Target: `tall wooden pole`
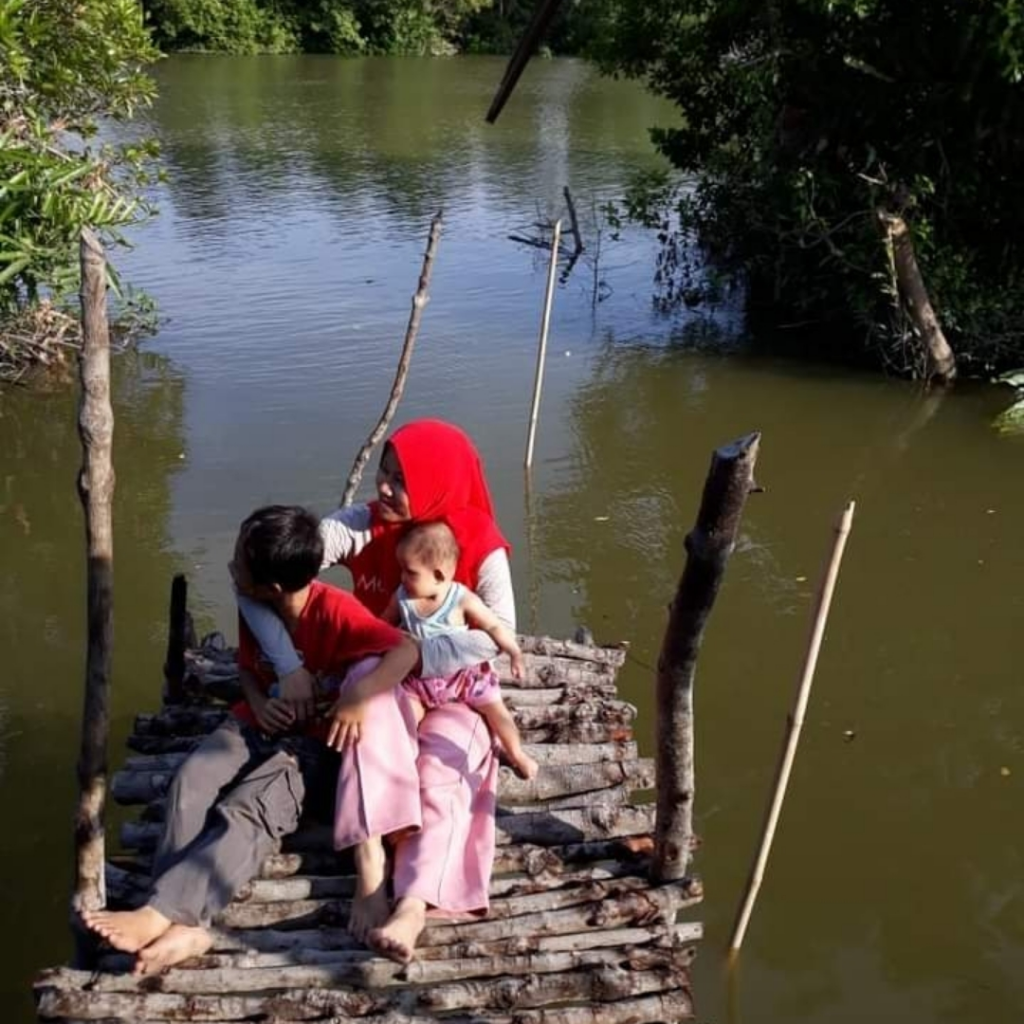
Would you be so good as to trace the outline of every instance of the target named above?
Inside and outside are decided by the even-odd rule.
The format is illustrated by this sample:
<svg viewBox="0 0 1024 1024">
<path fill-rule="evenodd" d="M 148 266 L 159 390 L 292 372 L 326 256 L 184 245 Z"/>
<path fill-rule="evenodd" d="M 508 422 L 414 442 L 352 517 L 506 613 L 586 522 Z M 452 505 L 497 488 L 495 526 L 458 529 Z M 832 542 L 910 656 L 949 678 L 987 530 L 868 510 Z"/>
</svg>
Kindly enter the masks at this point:
<svg viewBox="0 0 1024 1024">
<path fill-rule="evenodd" d="M 759 850 L 749 877 L 746 894 L 737 918 L 729 950 L 734 954 L 740 949 L 760 887 L 778 822 L 797 748 L 833 594 L 847 539 L 851 530 L 855 504 L 851 500 L 841 515 L 835 527 L 835 537 L 818 594 L 810 639 L 793 709 L 787 720 L 787 733 L 782 756 L 777 771 L 773 795 L 766 818 Z"/>
<path fill-rule="evenodd" d="M 746 498 L 755 488 L 753 473 L 759 447 L 760 433 L 753 433 L 714 451 L 695 526 L 685 539 L 687 559 L 670 612 L 657 669 L 657 749 L 656 753 L 657 805 L 654 854 L 650 876 L 657 882 L 676 880 L 686 876 L 693 833 L 694 758 L 693 693 L 697 659 L 706 623 L 721 584 L 727 560 L 733 551 Z"/>
<path fill-rule="evenodd" d="M 73 919 L 84 910 L 102 908 L 106 903 L 104 869 L 104 810 L 106 791 L 108 722 L 108 698 L 112 643 L 113 550 L 112 513 L 114 474 L 112 459 L 113 415 L 110 398 L 110 352 L 106 302 L 106 272 L 103 248 L 92 231 L 82 231 L 80 246 L 83 345 L 79 363 L 81 387 L 78 422 L 83 458 L 77 484 L 85 519 L 87 555 L 87 647 L 84 702 L 78 773 L 79 795 L 75 818 L 76 877 L 72 903 Z M 78 961 L 88 960 L 91 944 L 76 928 Z"/>
<path fill-rule="evenodd" d="M 538 346 L 538 353 L 524 466 L 528 470 L 532 467 L 533 454 L 545 366 L 547 342 L 556 276 L 561 234 L 561 220 L 557 220 L 554 225 L 549 266 Z"/>
<path fill-rule="evenodd" d="M 429 299 L 429 284 L 443 221 L 440 209 L 432 220 L 417 289 L 412 300 L 412 306 L 402 350 L 389 399 L 377 424 L 356 456 L 341 501 L 341 506 L 347 506 L 352 503 L 367 463 L 375 446 L 381 441 L 394 415 L 403 392 L 423 311 Z"/>
</svg>

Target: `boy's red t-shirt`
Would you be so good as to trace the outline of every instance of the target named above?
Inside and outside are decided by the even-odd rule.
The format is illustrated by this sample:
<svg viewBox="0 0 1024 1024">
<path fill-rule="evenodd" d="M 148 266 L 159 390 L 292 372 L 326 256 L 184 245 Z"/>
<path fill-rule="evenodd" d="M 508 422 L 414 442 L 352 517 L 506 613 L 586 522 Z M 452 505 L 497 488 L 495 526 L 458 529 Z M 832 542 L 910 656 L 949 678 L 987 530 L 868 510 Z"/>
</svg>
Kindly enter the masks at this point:
<svg viewBox="0 0 1024 1024">
<path fill-rule="evenodd" d="M 307 669 L 314 674 L 341 678 L 354 662 L 371 655 L 382 655 L 399 644 L 403 634 L 395 627 L 376 617 L 353 594 L 315 579 L 311 584 L 308 599 L 291 638 Z M 254 675 L 266 694 L 277 679 L 271 664 L 264 656 L 243 618 L 239 616 L 238 666 Z M 244 723 L 259 728 L 248 701 L 243 700 L 232 706 L 232 713 Z M 316 733 L 323 724 L 313 721 L 306 730 Z"/>
</svg>

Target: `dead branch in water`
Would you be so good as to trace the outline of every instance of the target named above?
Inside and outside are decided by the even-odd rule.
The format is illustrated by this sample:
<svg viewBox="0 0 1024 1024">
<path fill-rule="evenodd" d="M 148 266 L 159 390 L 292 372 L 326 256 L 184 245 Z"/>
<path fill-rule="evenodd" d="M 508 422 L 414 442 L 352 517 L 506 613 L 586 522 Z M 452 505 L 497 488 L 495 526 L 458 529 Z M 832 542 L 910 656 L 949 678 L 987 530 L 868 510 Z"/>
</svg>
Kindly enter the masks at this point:
<svg viewBox="0 0 1024 1024">
<path fill-rule="evenodd" d="M 383 437 L 394 415 L 403 392 L 424 307 L 429 300 L 428 290 L 442 224 L 442 211 L 439 210 L 432 221 L 417 290 L 412 300 L 412 307 L 402 350 L 390 396 L 380 419 L 356 457 L 349 475 L 341 502 L 342 507 L 351 504 L 373 450 Z"/>
<path fill-rule="evenodd" d="M 78 316 L 45 299 L 21 310 L 0 322 L 0 384 L 19 385 L 44 373 L 51 373 L 58 379 L 70 378 L 70 363 L 73 355 L 81 352 L 83 345 L 82 323 Z M 109 325 L 110 350 L 119 352 L 129 348 L 155 326 L 146 315 L 138 315 L 129 310 Z"/>
<path fill-rule="evenodd" d="M 934 309 L 917 260 L 910 229 L 902 216 L 880 208 L 876 215 L 888 247 L 898 298 L 902 299 L 919 340 L 923 377 L 926 384 L 948 385 L 954 382 L 957 372 L 955 356 L 946 338 Z"/>
</svg>

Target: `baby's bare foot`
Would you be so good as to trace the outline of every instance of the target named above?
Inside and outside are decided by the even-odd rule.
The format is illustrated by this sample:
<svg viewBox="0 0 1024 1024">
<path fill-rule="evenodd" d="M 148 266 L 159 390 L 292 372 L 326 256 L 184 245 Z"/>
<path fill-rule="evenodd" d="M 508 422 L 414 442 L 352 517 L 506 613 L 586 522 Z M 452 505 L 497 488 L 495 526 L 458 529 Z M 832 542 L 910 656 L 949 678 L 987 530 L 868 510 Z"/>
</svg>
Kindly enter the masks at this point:
<svg viewBox="0 0 1024 1024">
<path fill-rule="evenodd" d="M 410 898 L 400 900 L 394 912 L 383 927 L 373 929 L 369 934 L 369 943 L 373 949 L 385 956 L 400 963 L 409 963 L 413 958 L 417 941 L 426 923 L 426 907 L 421 900 Z"/>
<path fill-rule="evenodd" d="M 150 975 L 160 973 L 190 958 L 201 956 L 211 948 L 214 939 L 205 928 L 174 924 L 157 939 L 139 951 L 133 973 L 137 975 Z"/>
<path fill-rule="evenodd" d="M 172 922 L 149 905 L 133 911 L 116 912 L 106 911 L 85 911 L 82 916 L 85 925 L 100 936 L 116 949 L 124 952 L 135 953 L 163 935 L 171 926 Z"/>
<path fill-rule="evenodd" d="M 512 766 L 519 776 L 527 780 L 531 780 L 537 777 L 539 770 L 538 762 L 521 750 L 514 755 L 510 755 L 509 759 Z"/>
</svg>

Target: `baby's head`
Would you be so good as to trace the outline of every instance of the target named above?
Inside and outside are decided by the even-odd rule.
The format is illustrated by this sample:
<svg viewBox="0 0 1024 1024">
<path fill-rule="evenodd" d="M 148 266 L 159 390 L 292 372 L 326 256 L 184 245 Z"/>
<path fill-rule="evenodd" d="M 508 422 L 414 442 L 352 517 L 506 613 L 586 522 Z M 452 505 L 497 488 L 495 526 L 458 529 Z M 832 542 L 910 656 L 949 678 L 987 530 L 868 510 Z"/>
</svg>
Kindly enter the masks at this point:
<svg viewBox="0 0 1024 1024">
<path fill-rule="evenodd" d="M 402 583 L 407 593 L 414 598 L 426 597 L 437 593 L 439 587 L 450 582 L 454 579 L 459 557 L 459 548 L 453 532 L 444 522 L 437 521 L 415 525 L 404 534 L 397 547 L 397 555 L 402 574 Z"/>
</svg>

